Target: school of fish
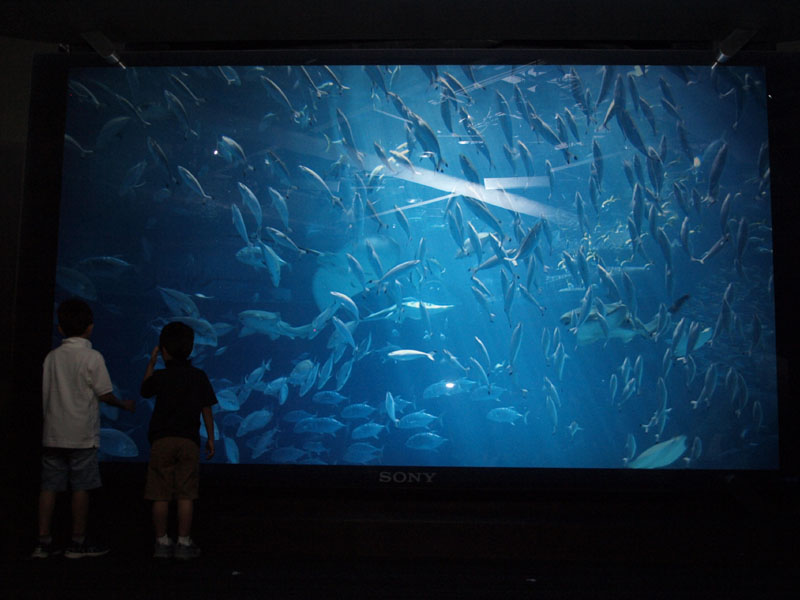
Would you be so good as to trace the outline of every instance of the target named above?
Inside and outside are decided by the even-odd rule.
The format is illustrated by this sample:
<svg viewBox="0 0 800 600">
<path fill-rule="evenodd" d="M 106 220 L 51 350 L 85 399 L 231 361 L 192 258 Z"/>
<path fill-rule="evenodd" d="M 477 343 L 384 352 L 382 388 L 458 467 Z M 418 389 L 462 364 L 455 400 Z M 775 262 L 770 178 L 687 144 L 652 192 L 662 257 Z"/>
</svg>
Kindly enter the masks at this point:
<svg viewBox="0 0 800 600">
<path fill-rule="evenodd" d="M 135 394 L 147 354 L 164 323 L 179 319 L 196 331 L 193 362 L 208 372 L 219 400 L 214 415 L 223 461 L 314 464 L 646 468 L 751 468 L 777 466 L 777 407 L 766 94 L 762 71 L 756 68 L 625 65 L 310 65 L 298 66 L 131 67 L 127 69 L 75 69 L 69 80 L 57 291 L 96 302 L 127 329 L 107 333 L 142 345 L 134 350 L 96 338 L 123 390 Z M 114 458 L 146 456 L 147 409 L 130 416 L 103 407 L 103 451 Z"/>
</svg>

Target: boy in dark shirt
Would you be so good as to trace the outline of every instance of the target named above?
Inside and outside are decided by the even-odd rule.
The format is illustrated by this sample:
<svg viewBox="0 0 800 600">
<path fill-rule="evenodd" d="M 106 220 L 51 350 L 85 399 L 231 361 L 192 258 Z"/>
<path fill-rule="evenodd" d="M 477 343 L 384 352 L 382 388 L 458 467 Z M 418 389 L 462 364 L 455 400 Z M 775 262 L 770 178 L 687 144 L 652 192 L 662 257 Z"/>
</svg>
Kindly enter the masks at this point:
<svg viewBox="0 0 800 600">
<path fill-rule="evenodd" d="M 153 349 L 139 393 L 145 398 L 156 397 L 148 434 L 151 445 L 151 452 L 144 497 L 153 501 L 153 518 L 156 540 L 154 557 L 186 559 L 198 557 L 201 552 L 190 536 L 193 513 L 193 501 L 198 497 L 199 447 L 199 418 L 201 414 L 207 435 L 206 459 L 214 456 L 214 426 L 211 406 L 216 403 L 216 397 L 206 374 L 201 370 L 192 366 L 189 360 L 194 341 L 194 330 L 182 322 L 171 322 L 162 329 L 158 345 Z M 176 546 L 167 535 L 169 502 L 173 499 L 177 501 L 178 541 Z M 159 351 L 162 355 L 166 368 L 154 371 Z"/>
</svg>

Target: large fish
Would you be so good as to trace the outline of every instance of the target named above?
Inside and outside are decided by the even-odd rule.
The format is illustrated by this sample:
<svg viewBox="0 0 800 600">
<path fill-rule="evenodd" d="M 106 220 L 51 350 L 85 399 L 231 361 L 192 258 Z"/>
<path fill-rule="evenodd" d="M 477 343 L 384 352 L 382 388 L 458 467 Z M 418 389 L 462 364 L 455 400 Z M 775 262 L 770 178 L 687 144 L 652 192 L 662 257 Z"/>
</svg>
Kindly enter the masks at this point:
<svg viewBox="0 0 800 600">
<path fill-rule="evenodd" d="M 280 285 L 281 268 L 287 264 L 274 250 L 271 246 L 260 241 L 259 240 L 259 245 L 262 249 L 263 255 L 273 284 L 276 288 Z"/>
<path fill-rule="evenodd" d="M 157 287 L 164 301 L 172 314 L 177 317 L 199 317 L 199 310 L 197 306 L 190 296 L 184 293 L 174 289 L 162 287 Z"/>
<path fill-rule="evenodd" d="M 479 151 L 484 155 L 488 162 L 490 167 L 494 166 L 489 149 L 483 136 L 478 130 L 473 122 L 472 118 L 463 106 L 459 104 L 458 109 L 460 117 L 460 121 L 471 139 L 470 142 L 478 146 Z"/>
<path fill-rule="evenodd" d="M 512 125 L 510 108 L 506 99 L 499 90 L 495 90 L 495 97 L 498 107 L 498 111 L 497 116 L 502 130 L 510 147 L 513 144 Z"/>
<path fill-rule="evenodd" d="M 501 220 L 494 216 L 484 202 L 481 201 L 468 196 L 461 196 L 462 199 L 475 216 L 491 227 L 497 233 L 501 240 L 504 238 Z"/>
<path fill-rule="evenodd" d="M 183 131 L 184 139 L 188 139 L 190 133 L 195 139 L 199 136 L 198 132 L 192 129 L 189 122 L 189 118 L 185 108 L 180 99 L 168 90 L 164 90 L 164 95 L 168 111 L 172 113 L 179 123 Z"/>
<path fill-rule="evenodd" d="M 412 121 L 413 131 L 415 136 L 423 148 L 431 157 L 434 163 L 436 171 L 442 171 L 447 164 L 443 159 L 438 139 L 435 133 L 429 124 L 417 114 Z"/>
<path fill-rule="evenodd" d="M 602 66 L 601 71 L 602 75 L 600 89 L 597 100 L 595 104 L 594 108 L 595 112 L 599 106 L 606 98 L 611 88 L 612 81 L 614 78 L 614 66 L 609 65 L 607 66 Z"/>
<path fill-rule="evenodd" d="M 233 139 L 222 134 L 217 143 L 216 151 L 225 161 L 231 164 L 241 163 L 246 172 L 255 170 L 250 164 L 244 151 L 240 144 Z"/>
<path fill-rule="evenodd" d="M 205 193 L 201 185 L 194 175 L 187 169 L 179 165 L 177 168 L 181 178 L 188 186 L 190 189 L 202 198 L 204 202 L 213 199 L 213 197 Z"/>
<path fill-rule="evenodd" d="M 300 337 L 308 337 L 311 328 L 310 324 L 303 326 L 295 327 L 281 320 L 279 313 L 257 310 L 246 310 L 239 313 L 239 319 L 243 326 L 240 336 L 256 333 L 267 335 L 270 339 L 275 340 L 281 336 L 285 336 L 294 339 Z"/>
<path fill-rule="evenodd" d="M 344 113 L 337 107 L 336 112 L 337 119 L 342 137 L 342 142 L 350 157 L 356 165 L 360 166 L 361 170 L 365 169 L 364 162 L 364 154 L 357 149 L 355 143 L 350 123 Z"/>
<path fill-rule="evenodd" d="M 652 129 L 653 135 L 655 135 L 657 130 L 656 125 L 655 115 L 651 106 L 644 98 L 639 97 L 638 104 L 642 112 L 650 125 Z"/>
<path fill-rule="evenodd" d="M 407 318 L 418 320 L 422 320 L 421 304 L 424 304 L 426 312 L 430 316 L 452 309 L 455 305 L 441 305 L 422 301 L 412 298 L 404 298 L 400 304 L 396 304 L 371 314 L 363 319 L 365 321 L 371 321 L 385 319 L 393 319 L 399 311 L 399 323 Z"/>
<path fill-rule="evenodd" d="M 320 175 L 313 170 L 303 165 L 298 165 L 298 169 L 305 173 L 315 181 L 326 193 L 331 200 L 332 204 L 343 207 L 341 199 L 333 194 L 328 185 Z"/>
<path fill-rule="evenodd" d="M 119 190 L 119 196 L 123 197 L 132 193 L 134 189 L 141 187 L 140 180 L 143 173 L 147 165 L 147 161 L 143 160 L 136 164 L 127 171 Z"/>
<path fill-rule="evenodd" d="M 471 392 L 479 384 L 471 379 L 461 378 L 456 380 L 444 379 L 437 382 L 426 387 L 423 392 L 423 399 L 428 400 L 443 397 L 455 396 Z"/>
<path fill-rule="evenodd" d="M 429 428 L 430 423 L 439 418 L 426 412 L 425 410 L 420 410 L 404 416 L 396 423 L 398 429 Z"/>
<path fill-rule="evenodd" d="M 419 450 L 435 450 L 442 444 L 449 440 L 431 432 L 424 432 L 422 433 L 418 433 L 410 437 L 405 444 L 408 448 Z"/>
<path fill-rule="evenodd" d="M 464 175 L 467 180 L 473 183 L 477 184 L 481 184 L 481 179 L 479 175 L 477 170 L 472 162 L 463 154 L 459 154 L 459 161 Z"/>
<path fill-rule="evenodd" d="M 388 353 L 387 356 L 396 362 L 400 361 L 401 362 L 416 360 L 422 358 L 426 358 L 432 361 L 436 361 L 432 353 L 411 349 L 400 349 L 398 350 L 394 350 Z"/>
<path fill-rule="evenodd" d="M 466 99 L 468 104 L 472 104 L 473 100 L 467 90 L 455 76 L 448 72 L 444 72 L 443 77 L 449 84 L 452 89 L 458 94 L 462 96 L 461 100 Z"/>
<path fill-rule="evenodd" d="M 626 139 L 643 155 L 647 158 L 647 150 L 638 128 L 628 111 L 621 109 L 616 112 L 617 120 L 621 130 Z"/>
<path fill-rule="evenodd" d="M 294 433 L 311 433 L 335 435 L 338 430 L 346 426 L 342 423 L 333 417 L 312 417 L 302 420 L 296 423 L 294 429 Z"/>
<path fill-rule="evenodd" d="M 373 93 L 376 88 L 379 89 L 388 97 L 390 93 L 387 88 L 384 76 L 379 66 L 373 65 L 366 65 L 363 67 L 365 72 L 371 81 L 372 89 Z"/>
<path fill-rule="evenodd" d="M 196 106 L 206 102 L 206 98 L 198 97 L 184 81 L 174 74 L 170 73 L 169 77 L 177 89 L 189 96 Z M 132 69 L 129 71 L 133 71 Z"/>
<path fill-rule="evenodd" d="M 287 96 L 280 86 L 268 77 L 261 75 L 261 81 L 263 86 L 270 96 L 279 104 L 286 108 L 291 116 L 294 122 L 300 122 L 303 116 L 302 112 L 295 109 Z"/>
<path fill-rule="evenodd" d="M 709 175 L 707 196 L 706 201 L 712 203 L 716 201 L 716 198 L 719 191 L 719 183 L 726 161 L 728 149 L 727 144 L 723 142 L 716 154 L 711 167 Z"/>
<path fill-rule="evenodd" d="M 384 273 L 378 280 L 370 281 L 368 283 L 376 287 L 380 287 L 385 281 L 391 281 L 399 275 L 406 272 L 420 264 L 420 260 L 415 259 L 413 260 L 405 261 L 396 265 Z"/>
<path fill-rule="evenodd" d="M 618 339 L 624 343 L 628 343 L 636 337 L 650 338 L 656 332 L 657 318 L 645 324 L 638 320 L 634 316 L 624 303 L 618 302 L 605 305 L 605 316 L 599 312 L 595 303 L 582 323 L 575 330 L 577 345 L 586 345 L 609 339 Z M 579 321 L 580 308 L 565 312 L 561 317 L 561 322 L 566 326 Z M 605 326 L 601 322 L 601 316 L 605 320 Z M 607 324 L 607 336 L 604 328 Z"/>
<path fill-rule="evenodd" d="M 256 232 L 259 237 L 262 223 L 263 213 L 261 205 L 255 195 L 249 187 L 242 182 L 238 182 L 238 187 L 243 203 L 254 217 L 256 224 Z"/>
<path fill-rule="evenodd" d="M 185 324 L 192 328 L 195 334 L 194 340 L 194 344 L 216 347 L 218 343 L 218 335 L 212 324 L 206 320 L 198 317 L 180 316 L 174 316 L 169 321 L 177 321 Z"/>
<path fill-rule="evenodd" d="M 523 415 L 511 407 L 498 407 L 489 411 L 486 416 L 487 419 L 498 423 L 507 423 L 514 425 L 517 420 L 523 418 L 525 424 L 527 424 L 527 412 Z"/>
<path fill-rule="evenodd" d="M 526 171 L 527 177 L 533 177 L 534 175 L 533 157 L 529 149 L 519 138 L 516 142 L 516 147 L 518 150 L 518 154 L 521 158 Z"/>
<path fill-rule="evenodd" d="M 559 150 L 564 142 L 552 129 L 552 128 L 537 115 L 533 115 L 532 119 L 534 123 L 534 130 L 539 134 L 549 143 Z"/>
<path fill-rule="evenodd" d="M 685 452 L 687 448 L 686 439 L 686 435 L 679 435 L 669 440 L 655 444 L 643 452 L 633 460 L 627 463 L 627 467 L 638 469 L 650 469 L 668 466 L 678 460 Z"/>
<path fill-rule="evenodd" d="M 168 181 L 167 186 L 171 183 L 177 183 L 177 179 L 173 175 L 170 163 L 165 153 L 157 141 L 148 136 L 147 141 L 148 150 L 158 166 L 164 171 L 167 176 Z"/>
<path fill-rule="evenodd" d="M 690 327 L 676 327 L 676 332 L 673 336 L 672 348 L 674 358 L 680 358 L 686 356 L 700 348 L 713 338 L 714 332 L 712 328 L 708 327 L 700 329 L 699 323 L 696 328 L 696 332 L 692 334 L 690 339 Z"/>
</svg>

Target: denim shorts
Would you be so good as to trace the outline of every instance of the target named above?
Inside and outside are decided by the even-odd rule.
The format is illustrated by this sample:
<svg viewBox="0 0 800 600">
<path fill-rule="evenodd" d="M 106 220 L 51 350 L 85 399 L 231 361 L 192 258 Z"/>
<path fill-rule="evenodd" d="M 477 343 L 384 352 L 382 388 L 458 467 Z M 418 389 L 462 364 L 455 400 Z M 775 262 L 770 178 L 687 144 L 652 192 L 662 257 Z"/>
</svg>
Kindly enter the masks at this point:
<svg viewBox="0 0 800 600">
<path fill-rule="evenodd" d="M 144 499 L 153 500 L 194 499 L 198 498 L 199 484 L 199 448 L 197 444 L 189 439 L 177 437 L 165 437 L 157 440 L 152 444 L 145 488 Z"/>
<path fill-rule="evenodd" d="M 65 491 L 68 483 L 73 491 L 90 490 L 101 487 L 101 481 L 96 448 L 61 448 L 45 447 L 42 451 L 42 467 L 41 490 Z"/>
</svg>

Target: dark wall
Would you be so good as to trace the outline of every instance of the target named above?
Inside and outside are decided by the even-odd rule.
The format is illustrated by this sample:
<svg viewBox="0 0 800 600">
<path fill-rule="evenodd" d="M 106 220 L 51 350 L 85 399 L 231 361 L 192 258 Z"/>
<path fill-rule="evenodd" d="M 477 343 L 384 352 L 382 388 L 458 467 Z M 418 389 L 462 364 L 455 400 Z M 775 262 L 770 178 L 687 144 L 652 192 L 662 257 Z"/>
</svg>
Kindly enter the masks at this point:
<svg viewBox="0 0 800 600">
<path fill-rule="evenodd" d="M 291 44 L 301 40 L 307 43 L 349 43 L 353 41 L 374 41 L 421 40 L 437 43 L 503 42 L 578 47 L 582 44 L 619 47 L 660 44 L 652 47 L 679 47 L 683 44 L 705 44 L 707 48 L 737 28 L 756 29 L 755 42 L 774 44 L 798 39 L 798 4 L 789 0 L 646 0 L 616 0 L 607 3 L 594 0 L 539 0 L 524 2 L 517 0 L 383 0 L 299 0 L 290 3 L 277 0 L 196 0 L 187 3 L 173 0 L 64 0 L 31 0 L 0 3 L 0 32 L 14 37 L 57 41 L 71 44 L 82 43 L 81 33 L 99 29 L 112 40 L 133 46 L 146 44 L 177 47 L 183 44 Z"/>
<path fill-rule="evenodd" d="M 40 401 L 37 389 L 26 393 L 15 388 L 15 372 L 18 365 L 28 361 L 40 368 L 41 356 L 15 356 L 14 343 L 19 331 L 20 317 L 16 312 L 17 284 L 24 173 L 28 127 L 28 116 L 31 86 L 31 71 L 34 54 L 55 51 L 55 45 L 0 37 L 0 277 L 0 379 L 0 453 L 0 519 L 4 524 L 0 536 L 3 546 L 10 544 L 14 536 L 6 535 L 5 527 L 14 528 L 15 517 L 23 514 L 28 517 L 26 524 L 30 529 L 35 521 L 34 503 L 36 495 L 35 478 L 29 474 L 38 452 L 37 445 L 39 433 L 38 410 L 30 410 L 29 403 Z"/>
</svg>

